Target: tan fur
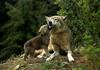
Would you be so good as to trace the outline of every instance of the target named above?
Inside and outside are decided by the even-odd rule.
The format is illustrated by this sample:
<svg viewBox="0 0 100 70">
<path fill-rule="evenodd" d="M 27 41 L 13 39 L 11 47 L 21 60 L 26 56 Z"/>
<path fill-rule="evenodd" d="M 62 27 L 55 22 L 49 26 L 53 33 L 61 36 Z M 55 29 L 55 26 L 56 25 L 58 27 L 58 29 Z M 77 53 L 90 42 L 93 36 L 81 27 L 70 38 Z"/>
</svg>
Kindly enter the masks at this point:
<svg viewBox="0 0 100 70">
<path fill-rule="evenodd" d="M 47 22 L 48 26 L 48 28 L 49 26 L 51 31 L 50 32 L 50 41 L 49 45 L 53 47 L 53 51 L 55 52 L 59 52 L 59 49 L 62 49 L 66 52 L 71 51 L 70 47 L 71 39 L 71 32 L 67 25 L 64 21 L 65 17 L 63 16 L 53 16 L 49 17 L 46 17 Z M 51 60 L 49 59 L 54 57 L 55 56 L 52 56 L 48 59 L 46 60 Z M 51 23 L 52 23 L 52 24 L 51 25 Z M 54 55 L 55 55 L 55 54 L 54 53 Z"/>
</svg>

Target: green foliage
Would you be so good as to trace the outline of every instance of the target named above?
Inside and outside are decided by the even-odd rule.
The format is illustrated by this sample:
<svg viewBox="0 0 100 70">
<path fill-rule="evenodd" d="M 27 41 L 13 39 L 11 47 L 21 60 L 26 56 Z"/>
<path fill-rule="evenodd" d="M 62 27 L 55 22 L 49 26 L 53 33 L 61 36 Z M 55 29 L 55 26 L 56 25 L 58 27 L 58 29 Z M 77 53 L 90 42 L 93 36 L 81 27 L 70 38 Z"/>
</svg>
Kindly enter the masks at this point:
<svg viewBox="0 0 100 70">
<path fill-rule="evenodd" d="M 98 70 L 100 69 L 99 65 L 100 67 L 100 48 L 99 47 L 97 48 L 90 45 L 88 46 L 81 51 L 81 55 L 82 54 L 88 58 L 89 59 L 87 60 L 92 62 L 94 67 L 92 67 L 93 69 Z M 90 67 L 86 67 L 90 69 L 91 69 L 91 65 Z"/>
<path fill-rule="evenodd" d="M 2 31 L 4 33 L 2 37 L 4 38 L 0 39 L 0 45 L 3 46 L 3 47 L 0 52 L 0 59 L 8 58 L 8 56 L 10 57 L 11 55 L 21 53 L 21 52 L 23 49 L 23 45 L 25 41 L 31 38 L 37 34 L 38 28 L 41 26 L 39 25 L 45 24 L 44 21 L 45 21 L 44 18 L 45 15 L 48 14 L 48 3 L 47 5 L 46 1 L 42 0 L 43 1 L 39 0 L 38 1 L 32 0 L 19 0 L 13 5 L 10 3 L 5 1 L 5 9 L 7 10 L 6 14 L 8 15 L 9 19 L 6 23 L 1 26 L 0 27 L 0 32 Z M 19 49 L 18 51 L 17 49 L 18 49 Z M 16 49 L 17 51 L 16 53 Z M 5 53 L 2 53 L 3 52 Z"/>
<path fill-rule="evenodd" d="M 13 46 L 5 48 L 4 49 L 0 51 L 0 58 L 1 62 L 4 60 L 6 60 L 11 57 L 12 53 L 14 57 L 15 55 L 16 57 L 16 53 L 18 56 L 18 53 L 19 55 L 22 50 L 20 49 L 21 47 L 22 46 L 14 45 Z M 17 46 L 17 47 L 16 48 L 16 46 Z M 12 49 L 12 50 L 11 51 L 11 49 Z"/>
<path fill-rule="evenodd" d="M 57 6 L 52 3 L 54 2 L 51 2 L 47 3 L 47 1 L 41 0 L 25 0 L 11 1 L 13 0 L 9 1 L 5 1 L 7 0 L 4 1 L 5 5 L 6 6 L 3 6 L 6 11 L 5 12 L 9 19 L 8 18 L 7 22 L 5 18 L 5 23 L 0 24 L 3 26 L 0 26 L 0 34 L 3 33 L 2 36 L 2 38 L 0 38 L 0 59 L 4 59 L 5 58 L 6 60 L 6 56 L 8 59 L 8 55 L 10 57 L 11 55 L 21 53 L 23 49 L 23 46 L 24 42 L 33 37 L 37 35 L 38 30 L 41 25 L 46 24 L 45 21 L 45 15 L 48 15 L 49 13 L 49 16 L 52 11 L 52 14 L 55 14 L 58 8 Z M 55 6 L 54 7 L 52 10 L 51 6 Z M 4 54 L 2 53 L 3 51 L 4 53 Z M 1 4 L 0 6 L 1 8 Z M 17 53 L 16 51 L 17 49 Z M 13 3 L 14 2 L 14 5 Z"/>
<path fill-rule="evenodd" d="M 50 70 L 54 69 L 61 70 L 65 70 L 64 65 L 65 64 L 58 61 L 50 61 L 48 62 L 42 63 L 40 66 L 40 70 Z"/>
<path fill-rule="evenodd" d="M 56 13 L 59 15 L 63 15 L 67 17 L 67 21 L 66 19 L 68 25 L 72 31 L 73 35 L 73 41 L 74 47 L 76 43 L 76 46 L 82 45 L 85 46 L 90 44 L 94 45 L 92 44 L 97 43 L 98 39 L 98 35 L 100 32 L 97 30 L 100 30 L 98 26 L 97 28 L 97 24 L 99 24 L 98 18 L 100 21 L 100 15 L 98 15 L 98 13 L 100 10 L 100 9 L 96 10 L 98 9 L 93 6 L 90 5 L 94 3 L 94 5 L 98 4 L 98 1 L 93 1 L 93 2 L 90 0 L 83 0 L 85 1 L 81 0 L 75 0 L 77 1 L 73 0 L 56 0 L 55 3 L 55 4 L 59 4 L 58 5 L 61 9 Z M 94 10 L 92 11 L 91 12 L 91 7 L 94 7 Z M 97 12 L 94 12 L 95 11 Z M 93 15 L 94 14 L 96 15 Z"/>
<path fill-rule="evenodd" d="M 100 30 L 99 32 L 100 28 L 100 1 L 96 0 L 91 1 L 93 0 L 56 0 L 56 2 L 54 3 L 58 4 L 58 5 L 61 9 L 56 13 L 59 15 L 63 15 L 67 17 L 66 24 L 68 24 L 68 25 L 72 31 L 73 37 L 73 44 L 75 47 L 82 46 L 86 46 L 86 47 L 83 52 L 85 57 L 86 55 L 87 57 L 93 65 L 92 67 L 90 66 L 85 67 L 83 63 L 83 65 L 79 65 L 81 66 L 78 68 L 73 68 L 73 70 L 98 70 L 100 69 L 99 65 L 100 67 L 100 60 L 99 55 L 100 57 L 99 53 L 100 55 L 100 44 L 99 44 L 100 42 L 99 43 Z M 99 46 L 97 47 L 99 48 L 93 47 L 94 44 L 98 44 Z"/>
</svg>

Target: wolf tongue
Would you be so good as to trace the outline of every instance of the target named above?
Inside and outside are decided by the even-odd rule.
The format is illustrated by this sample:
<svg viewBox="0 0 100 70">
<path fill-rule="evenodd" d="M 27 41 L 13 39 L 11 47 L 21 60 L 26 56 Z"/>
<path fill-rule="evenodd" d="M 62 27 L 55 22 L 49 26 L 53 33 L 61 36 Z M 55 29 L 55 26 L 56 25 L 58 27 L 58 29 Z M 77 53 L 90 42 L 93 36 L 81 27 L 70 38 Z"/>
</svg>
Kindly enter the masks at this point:
<svg viewBox="0 0 100 70">
<path fill-rule="evenodd" d="M 52 28 L 52 26 L 48 26 L 48 29 L 51 30 Z"/>
</svg>

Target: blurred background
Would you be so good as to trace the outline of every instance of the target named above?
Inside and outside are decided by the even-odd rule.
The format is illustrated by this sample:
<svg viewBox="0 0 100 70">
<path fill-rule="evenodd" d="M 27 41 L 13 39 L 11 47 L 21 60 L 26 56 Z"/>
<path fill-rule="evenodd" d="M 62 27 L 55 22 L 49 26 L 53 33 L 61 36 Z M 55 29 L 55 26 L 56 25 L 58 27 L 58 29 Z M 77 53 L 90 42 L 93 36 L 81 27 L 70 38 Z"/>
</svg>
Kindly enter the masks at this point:
<svg viewBox="0 0 100 70">
<path fill-rule="evenodd" d="M 45 16 L 62 15 L 67 17 L 66 21 L 68 25 L 72 32 L 73 36 L 72 44 L 74 48 L 84 47 L 88 47 L 92 46 L 96 48 L 97 49 L 92 48 L 92 51 L 96 51 L 96 53 L 100 53 L 100 0 L 0 0 L 0 61 L 5 60 L 12 56 L 12 55 L 15 56 L 23 53 L 23 44 L 29 39 L 37 35 L 38 34 L 38 30 L 41 25 L 46 24 L 45 17 Z M 90 52 L 90 50 L 88 51 Z M 88 53 L 90 54 L 92 53 Z M 95 55 L 95 52 L 94 53 Z"/>
</svg>

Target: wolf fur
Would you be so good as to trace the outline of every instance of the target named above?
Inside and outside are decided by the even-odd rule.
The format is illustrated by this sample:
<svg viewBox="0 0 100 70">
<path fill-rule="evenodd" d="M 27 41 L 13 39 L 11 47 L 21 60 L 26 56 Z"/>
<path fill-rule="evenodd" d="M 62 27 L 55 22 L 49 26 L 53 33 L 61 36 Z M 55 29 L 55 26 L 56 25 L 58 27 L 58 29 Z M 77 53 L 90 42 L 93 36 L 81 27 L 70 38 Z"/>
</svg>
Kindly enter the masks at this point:
<svg viewBox="0 0 100 70">
<path fill-rule="evenodd" d="M 44 50 L 46 53 L 47 56 L 49 54 L 48 50 L 49 38 L 49 33 L 47 27 L 47 25 L 42 25 L 44 26 L 41 26 L 39 30 L 40 34 L 33 38 L 25 42 L 24 47 L 24 55 L 25 53 L 24 58 L 25 62 L 28 57 L 29 54 L 30 58 L 33 58 L 35 50 L 41 49 L 45 49 Z"/>
<path fill-rule="evenodd" d="M 46 15 L 46 19 L 48 27 L 48 28 L 50 31 L 50 41 L 49 45 L 53 48 L 54 53 L 49 57 L 45 60 L 47 61 L 52 60 L 54 57 L 59 55 L 59 53 L 60 49 L 65 50 L 63 51 L 67 52 L 67 56 L 69 61 L 72 62 L 70 61 L 74 61 L 74 58 L 72 56 L 71 47 L 70 42 L 71 44 L 71 32 L 67 25 L 64 21 L 65 20 L 65 16 L 55 16 L 47 17 Z"/>
</svg>

